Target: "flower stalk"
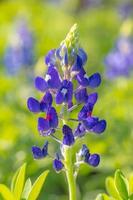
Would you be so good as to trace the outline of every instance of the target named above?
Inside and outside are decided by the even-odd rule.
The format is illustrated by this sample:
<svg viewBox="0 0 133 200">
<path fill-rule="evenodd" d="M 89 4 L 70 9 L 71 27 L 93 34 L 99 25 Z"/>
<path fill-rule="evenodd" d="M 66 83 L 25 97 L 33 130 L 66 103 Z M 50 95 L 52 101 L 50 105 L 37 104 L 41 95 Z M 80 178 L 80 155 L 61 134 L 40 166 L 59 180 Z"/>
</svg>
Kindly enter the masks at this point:
<svg viewBox="0 0 133 200">
<path fill-rule="evenodd" d="M 76 200 L 76 180 L 74 176 L 74 168 L 72 160 L 72 148 L 70 147 L 65 147 L 64 150 L 64 164 L 66 171 L 65 171 L 68 184 L 69 194 L 69 200 Z"/>
</svg>

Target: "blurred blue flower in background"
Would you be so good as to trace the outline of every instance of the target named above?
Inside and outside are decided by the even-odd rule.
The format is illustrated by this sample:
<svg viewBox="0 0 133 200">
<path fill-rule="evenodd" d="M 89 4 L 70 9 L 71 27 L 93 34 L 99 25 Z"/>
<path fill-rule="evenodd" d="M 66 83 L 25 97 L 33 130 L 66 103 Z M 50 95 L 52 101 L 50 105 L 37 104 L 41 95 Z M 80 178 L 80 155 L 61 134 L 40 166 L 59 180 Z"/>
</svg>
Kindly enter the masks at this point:
<svg viewBox="0 0 133 200">
<path fill-rule="evenodd" d="M 121 36 L 116 42 L 115 46 L 109 53 L 106 57 L 104 61 L 104 63 L 106 67 L 106 76 L 111 79 L 115 78 L 119 76 L 125 76 L 125 77 L 129 76 L 133 68 L 133 40 L 129 37 L 125 37 Z"/>
<path fill-rule="evenodd" d="M 11 37 L 9 43 L 6 48 L 4 57 L 4 61 L 7 73 L 11 75 L 13 75 L 17 74 L 20 70 L 20 69 L 30 67 L 34 64 L 34 44 L 32 32 L 30 31 L 26 22 L 22 20 L 23 21 L 18 21 L 17 26 L 16 24 L 16 29 L 14 33 Z"/>
<path fill-rule="evenodd" d="M 126 19 L 132 16 L 133 14 L 133 2 L 130 0 L 129 1 L 121 2 L 120 3 L 118 7 L 118 12 L 120 16 L 122 19 Z"/>
</svg>

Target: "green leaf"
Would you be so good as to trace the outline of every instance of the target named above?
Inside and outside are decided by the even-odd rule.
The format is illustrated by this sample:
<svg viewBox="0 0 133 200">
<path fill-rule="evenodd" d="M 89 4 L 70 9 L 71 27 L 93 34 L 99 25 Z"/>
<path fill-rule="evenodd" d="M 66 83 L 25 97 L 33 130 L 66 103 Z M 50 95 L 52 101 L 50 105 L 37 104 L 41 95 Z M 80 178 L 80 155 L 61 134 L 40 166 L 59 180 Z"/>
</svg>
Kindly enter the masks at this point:
<svg viewBox="0 0 133 200">
<path fill-rule="evenodd" d="M 132 193 L 129 197 L 129 200 L 133 200 L 133 195 Z"/>
<path fill-rule="evenodd" d="M 21 196 L 23 189 L 25 178 L 26 164 L 23 164 L 19 171 L 18 176 L 17 176 L 14 188 L 13 193 L 14 191 L 14 196 L 17 198 L 14 200 L 20 200 L 21 198 Z"/>
<path fill-rule="evenodd" d="M 22 195 L 22 197 L 23 199 L 27 199 L 32 187 L 32 184 L 30 179 L 29 177 L 26 181 Z"/>
<path fill-rule="evenodd" d="M 114 179 L 111 177 L 107 177 L 106 179 L 106 183 L 105 181 L 107 191 L 109 194 L 111 196 L 119 200 L 122 200 L 121 197 L 120 197 L 116 187 L 114 183 Z"/>
<path fill-rule="evenodd" d="M 95 200 L 116 200 L 114 198 L 107 196 L 109 195 L 103 194 L 99 194 L 96 198 Z"/>
<path fill-rule="evenodd" d="M 133 174 L 131 174 L 129 178 L 129 193 L 132 194 L 133 192 Z"/>
<path fill-rule="evenodd" d="M 15 198 L 11 192 L 8 187 L 3 184 L 0 184 L 0 193 L 4 199 L 5 200 L 17 200 Z"/>
<path fill-rule="evenodd" d="M 33 185 L 30 193 L 27 199 L 28 200 L 36 200 L 38 197 L 44 183 L 47 176 L 49 172 L 48 170 L 47 170 L 43 172 L 37 179 Z"/>
<path fill-rule="evenodd" d="M 120 195 L 123 200 L 127 200 L 128 198 L 128 193 L 129 189 L 128 182 L 124 175 L 123 174 L 120 170 L 117 170 L 115 173 L 114 182 L 115 180 L 115 185 Z"/>
<path fill-rule="evenodd" d="M 14 175 L 11 182 L 11 192 L 15 191 L 14 190 L 16 180 L 20 169 L 17 169 L 17 170 Z"/>
</svg>

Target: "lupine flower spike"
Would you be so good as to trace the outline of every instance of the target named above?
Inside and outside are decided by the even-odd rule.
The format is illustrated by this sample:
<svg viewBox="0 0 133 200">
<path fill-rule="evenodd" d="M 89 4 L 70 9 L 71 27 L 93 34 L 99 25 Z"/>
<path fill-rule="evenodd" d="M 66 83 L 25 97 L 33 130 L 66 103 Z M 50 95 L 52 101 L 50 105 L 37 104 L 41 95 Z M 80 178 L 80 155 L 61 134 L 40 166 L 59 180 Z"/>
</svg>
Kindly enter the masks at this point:
<svg viewBox="0 0 133 200">
<path fill-rule="evenodd" d="M 104 132 L 106 125 L 106 121 L 97 117 L 93 115 L 93 109 L 96 103 L 99 95 L 95 92 L 91 93 L 88 92 L 88 88 L 92 89 L 96 88 L 100 85 L 101 81 L 101 76 L 97 71 L 93 74 L 87 75 L 84 67 L 87 61 L 87 55 L 83 48 L 79 47 L 78 34 L 78 29 L 76 23 L 70 30 L 70 31 L 64 40 L 60 44 L 59 48 L 50 50 L 45 57 L 45 63 L 47 67 L 46 74 L 42 77 L 37 76 L 35 79 L 35 83 L 34 85 L 37 90 L 42 93 L 42 98 L 38 100 L 34 97 L 29 97 L 27 104 L 29 110 L 33 113 L 42 114 L 38 117 L 37 128 L 41 136 L 46 137 L 50 137 L 54 139 L 59 142 L 60 150 L 60 157 L 58 153 L 53 160 L 53 167 L 56 172 L 65 171 L 68 182 L 69 188 L 69 200 L 76 200 L 76 188 L 75 177 L 74 175 L 81 163 L 85 163 L 92 167 L 97 167 L 100 162 L 100 155 L 97 153 L 91 153 L 87 146 L 84 144 L 76 155 L 74 160 L 72 159 L 73 155 L 72 149 L 78 139 L 82 137 L 86 137 L 89 133 L 93 133 L 98 135 Z M 42 149 L 36 146 L 32 147 L 33 155 L 35 159 L 41 159 L 49 155 L 48 150 L 48 145 L 47 141 Z M 77 118 L 73 119 L 71 116 L 74 109 L 76 111 L 77 106 L 81 110 L 76 114 Z M 75 125 L 76 126 L 70 127 L 69 123 L 72 119 Z M 59 135 L 60 130 L 62 132 L 62 136 Z M 59 108 L 57 113 L 57 106 Z"/>
</svg>

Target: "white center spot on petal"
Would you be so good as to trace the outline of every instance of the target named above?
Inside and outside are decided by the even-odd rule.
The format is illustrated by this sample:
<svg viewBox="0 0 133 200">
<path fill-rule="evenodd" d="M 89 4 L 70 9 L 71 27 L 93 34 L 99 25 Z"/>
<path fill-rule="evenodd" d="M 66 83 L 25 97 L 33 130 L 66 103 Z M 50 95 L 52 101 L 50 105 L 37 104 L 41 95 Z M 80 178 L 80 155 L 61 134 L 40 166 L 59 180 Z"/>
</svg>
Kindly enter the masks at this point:
<svg viewBox="0 0 133 200">
<path fill-rule="evenodd" d="M 48 74 L 46 74 L 45 81 L 47 81 L 51 79 L 51 76 Z"/>
<path fill-rule="evenodd" d="M 61 91 L 62 94 L 65 95 L 66 95 L 67 91 L 67 89 L 63 88 Z"/>
<path fill-rule="evenodd" d="M 84 78 L 88 78 L 87 73 L 86 75 L 85 73 Z"/>
</svg>

